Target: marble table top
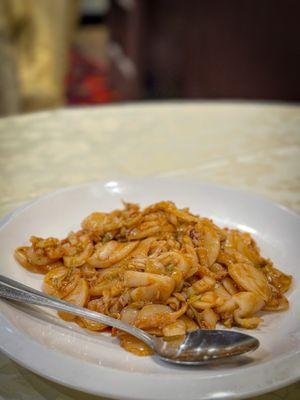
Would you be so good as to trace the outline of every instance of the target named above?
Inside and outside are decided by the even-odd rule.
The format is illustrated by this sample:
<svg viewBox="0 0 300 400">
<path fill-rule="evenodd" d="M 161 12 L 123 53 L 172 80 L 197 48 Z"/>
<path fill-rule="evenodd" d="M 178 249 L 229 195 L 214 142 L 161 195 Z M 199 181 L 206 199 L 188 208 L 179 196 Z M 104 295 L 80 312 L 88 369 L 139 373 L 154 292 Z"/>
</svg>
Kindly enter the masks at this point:
<svg viewBox="0 0 300 400">
<path fill-rule="evenodd" d="M 300 213 L 300 107 L 287 104 L 210 102 L 162 102 L 59 110 L 0 119 L 0 218 L 23 203 L 58 188 L 105 178 L 156 176 L 191 177 L 236 187 L 257 193 Z M 28 400 L 43 400 L 96 399 L 95 396 L 80 393 L 51 382 L 32 373 L 8 359 L 3 353 L 0 357 L 0 399 Z M 300 382 L 277 391 L 254 398 L 262 400 L 273 400 L 277 399 L 294 400 L 300 398 Z M 144 129 L 140 130 L 141 119 Z"/>
</svg>

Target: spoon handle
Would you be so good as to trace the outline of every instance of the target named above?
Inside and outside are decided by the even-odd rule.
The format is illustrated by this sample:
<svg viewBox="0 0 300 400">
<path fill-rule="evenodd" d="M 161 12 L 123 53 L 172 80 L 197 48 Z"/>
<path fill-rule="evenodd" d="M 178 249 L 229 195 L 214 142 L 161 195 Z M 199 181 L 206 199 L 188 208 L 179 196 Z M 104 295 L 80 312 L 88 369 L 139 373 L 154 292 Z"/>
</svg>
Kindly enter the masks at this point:
<svg viewBox="0 0 300 400">
<path fill-rule="evenodd" d="M 1 297 L 23 303 L 31 304 L 51 308 L 59 311 L 63 311 L 101 323 L 124 331 L 138 338 L 143 341 L 153 349 L 154 343 L 152 337 L 145 332 L 139 329 L 114 318 L 101 314 L 56 298 L 48 295 L 41 292 L 2 275 L 0 275 L 0 297 Z"/>
</svg>

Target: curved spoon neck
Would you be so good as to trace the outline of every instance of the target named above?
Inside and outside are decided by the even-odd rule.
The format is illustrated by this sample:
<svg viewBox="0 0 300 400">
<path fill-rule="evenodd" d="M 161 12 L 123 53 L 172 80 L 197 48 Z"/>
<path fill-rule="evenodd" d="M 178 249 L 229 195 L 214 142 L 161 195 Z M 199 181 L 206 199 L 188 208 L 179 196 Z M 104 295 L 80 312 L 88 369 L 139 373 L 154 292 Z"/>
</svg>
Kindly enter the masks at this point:
<svg viewBox="0 0 300 400">
<path fill-rule="evenodd" d="M 145 332 L 135 327 L 125 323 L 120 320 L 111 317 L 70 303 L 50 296 L 5 277 L 0 275 L 0 297 L 21 302 L 52 308 L 58 311 L 63 311 L 74 314 L 80 317 L 84 317 L 104 324 L 126 332 L 145 342 L 149 346 L 153 349 L 155 345 L 153 337 Z"/>
</svg>

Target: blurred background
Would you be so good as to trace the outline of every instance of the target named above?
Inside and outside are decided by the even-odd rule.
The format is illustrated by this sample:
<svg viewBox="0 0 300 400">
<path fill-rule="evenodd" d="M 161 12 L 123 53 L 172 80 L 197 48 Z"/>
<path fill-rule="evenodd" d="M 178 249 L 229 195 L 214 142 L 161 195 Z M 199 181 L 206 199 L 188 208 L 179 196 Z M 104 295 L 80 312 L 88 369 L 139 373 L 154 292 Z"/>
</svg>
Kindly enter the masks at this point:
<svg viewBox="0 0 300 400">
<path fill-rule="evenodd" d="M 300 101 L 300 2 L 295 0 L 36 0 L 0 0 L 0 116 L 66 106 L 105 104 L 115 102 L 144 100 L 177 99 L 235 99 L 276 100 L 294 102 Z"/>
</svg>

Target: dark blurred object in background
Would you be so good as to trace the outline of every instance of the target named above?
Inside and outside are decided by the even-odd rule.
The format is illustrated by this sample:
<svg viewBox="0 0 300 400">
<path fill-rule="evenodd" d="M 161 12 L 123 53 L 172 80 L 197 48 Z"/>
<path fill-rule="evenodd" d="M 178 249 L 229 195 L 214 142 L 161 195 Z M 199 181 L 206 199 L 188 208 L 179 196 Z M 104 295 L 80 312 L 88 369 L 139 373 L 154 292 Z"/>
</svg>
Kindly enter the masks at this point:
<svg viewBox="0 0 300 400">
<path fill-rule="evenodd" d="M 91 0 L 0 0 L 0 115 L 60 107 L 65 105 L 100 104 L 116 101 L 175 98 L 280 100 L 285 101 L 300 101 L 300 0 Z"/>
<path fill-rule="evenodd" d="M 111 4 L 109 22 L 110 35 L 109 54 L 111 61 L 111 79 L 120 92 L 123 99 L 200 98 L 235 98 L 300 101 L 300 2 L 296 0 L 180 0 L 113 0 Z"/>
<path fill-rule="evenodd" d="M 108 79 L 107 69 L 102 62 L 93 61 L 87 57 L 84 57 L 81 52 L 76 46 L 71 50 L 70 63 L 71 68 L 67 77 L 67 102 L 71 105 L 87 105 L 109 103 L 120 99 L 117 93 L 110 89 Z"/>
<path fill-rule="evenodd" d="M 71 105 L 77 105 L 81 104 L 88 105 L 108 103 L 118 100 L 118 96 L 116 92 L 111 89 L 108 76 L 109 68 L 107 53 L 108 34 L 107 23 L 107 15 L 109 7 L 109 0 L 83 0 L 81 3 L 79 25 L 73 41 L 70 53 L 69 71 L 67 77 L 67 85 L 66 89 L 67 97 L 67 103 Z"/>
</svg>

